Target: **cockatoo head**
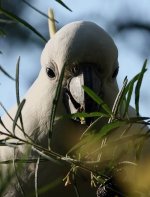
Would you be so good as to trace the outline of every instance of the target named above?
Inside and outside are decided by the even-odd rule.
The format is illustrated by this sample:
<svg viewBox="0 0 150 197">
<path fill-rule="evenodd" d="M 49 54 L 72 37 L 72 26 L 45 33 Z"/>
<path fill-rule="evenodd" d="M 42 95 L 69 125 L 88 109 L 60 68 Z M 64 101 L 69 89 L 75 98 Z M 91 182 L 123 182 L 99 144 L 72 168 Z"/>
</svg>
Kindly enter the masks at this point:
<svg viewBox="0 0 150 197">
<path fill-rule="evenodd" d="M 42 53 L 41 60 L 42 68 L 49 79 L 49 83 L 55 87 L 58 82 L 63 67 L 65 64 L 65 71 L 61 94 L 61 100 L 67 113 L 85 112 L 89 112 L 98 111 L 99 109 L 97 105 L 83 90 L 83 85 L 88 87 L 94 91 L 98 95 L 111 107 L 112 107 L 115 98 L 118 91 L 117 83 L 116 82 L 116 78 L 118 71 L 118 55 L 117 48 L 110 36 L 100 27 L 94 23 L 85 21 L 77 21 L 69 24 L 60 29 L 48 42 L 45 47 Z M 88 118 L 86 124 L 90 123 Z"/>
</svg>

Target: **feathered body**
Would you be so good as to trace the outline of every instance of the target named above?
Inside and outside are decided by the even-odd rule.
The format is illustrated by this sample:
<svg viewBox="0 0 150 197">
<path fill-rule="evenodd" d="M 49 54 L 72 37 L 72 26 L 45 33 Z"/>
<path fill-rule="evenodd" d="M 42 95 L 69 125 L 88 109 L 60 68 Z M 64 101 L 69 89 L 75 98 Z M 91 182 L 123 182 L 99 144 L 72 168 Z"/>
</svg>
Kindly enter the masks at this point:
<svg viewBox="0 0 150 197">
<path fill-rule="evenodd" d="M 68 112 L 64 103 L 64 90 L 68 88 L 73 98 L 67 95 L 68 103 L 67 103 L 74 112 L 79 111 L 72 102 L 75 100 L 84 111 L 93 112 L 89 104 L 84 106 L 84 102 L 85 96 L 83 92 L 82 87 L 87 80 L 89 84 L 89 79 L 83 75 L 88 72 L 86 70 L 86 64 L 92 74 L 90 75 L 92 84 L 91 88 L 97 91 L 96 93 L 101 96 L 111 109 L 118 92 L 116 77 L 113 77 L 115 70 L 118 66 L 118 53 L 117 48 L 109 35 L 101 28 L 92 22 L 80 21 L 66 25 L 54 35 L 52 39 L 48 41 L 42 53 L 41 60 L 41 64 L 42 66 L 39 75 L 25 96 L 26 101 L 22 110 L 22 114 L 25 132 L 32 138 L 34 142 L 46 147 L 48 142 L 48 132 L 50 124 L 50 118 L 53 102 L 61 72 L 64 65 L 66 66 L 62 87 L 56 112 L 56 116 L 54 124 L 54 128 L 51 143 L 52 150 L 60 154 L 65 155 L 70 148 L 77 143 L 80 137 L 87 127 L 87 125 L 82 125 L 78 122 L 73 122 L 70 118 L 66 119 L 59 118 L 69 113 Z M 65 162 L 60 165 L 50 161 L 43 163 L 45 162 L 39 164 L 38 176 L 38 184 L 39 188 L 49 185 L 50 188 L 43 194 L 39 192 L 39 196 L 66 196 L 64 197 L 76 196 L 72 184 L 65 188 L 63 180 L 69 169 L 69 166 Z M 29 151 L 28 146 L 23 145 L 16 148 L 5 146 L 0 146 L 0 160 L 3 161 L 14 159 L 14 151 L 16 156 L 17 157 L 26 155 L 32 158 L 37 154 L 33 151 Z M 21 177 L 19 177 L 22 186 L 27 197 L 34 191 L 34 182 L 35 164 L 29 163 L 24 166 Z M 81 196 L 93 197 L 96 196 L 96 190 L 90 187 L 90 176 L 88 177 L 81 173 L 80 177 L 77 177 L 77 185 Z M 16 178 L 14 178 L 12 186 L 8 187 L 3 196 L 8 197 L 13 196 L 18 197 L 22 196 L 18 187 L 18 183 Z M 7 115 L 3 115 L 2 120 L 8 130 L 12 132 L 13 122 Z M 25 139 L 25 137 L 18 127 L 16 125 L 15 134 L 21 138 Z M 17 109 L 17 104 L 9 112 L 10 116 L 14 119 Z M 10 165 L 1 165 L 1 170 L 5 176 Z M 73 69 L 78 65 L 77 71 L 80 73 L 73 73 Z M 7 132 L 1 125 L 0 127 L 0 131 Z M 4 139 L 5 136 L 1 134 L 0 139 Z M 80 98 L 81 94 L 84 98 Z M 79 87 L 80 82 L 81 83 L 81 87 Z M 79 85 L 75 87 L 76 83 Z M 100 126 L 103 126 L 101 122 Z"/>
</svg>

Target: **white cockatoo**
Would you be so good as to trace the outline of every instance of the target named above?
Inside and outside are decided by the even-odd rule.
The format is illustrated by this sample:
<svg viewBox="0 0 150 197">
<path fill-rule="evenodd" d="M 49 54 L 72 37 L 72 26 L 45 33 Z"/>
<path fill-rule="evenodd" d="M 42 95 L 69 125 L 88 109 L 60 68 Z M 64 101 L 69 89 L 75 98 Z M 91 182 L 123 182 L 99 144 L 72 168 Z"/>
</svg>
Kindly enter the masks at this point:
<svg viewBox="0 0 150 197">
<path fill-rule="evenodd" d="M 77 143 L 80 137 L 91 122 L 91 119 L 86 119 L 83 125 L 78 121 L 74 121 L 69 118 L 61 118 L 62 116 L 73 113 L 80 112 L 91 112 L 99 110 L 94 101 L 84 93 L 82 86 L 84 85 L 92 89 L 96 94 L 100 96 L 111 109 L 118 93 L 118 86 L 116 81 L 116 77 L 118 72 L 118 53 L 116 45 L 110 36 L 100 27 L 94 23 L 85 21 L 77 21 L 69 24 L 60 29 L 47 43 L 41 55 L 41 70 L 37 78 L 24 97 L 26 101 L 22 110 L 22 116 L 25 133 L 36 143 L 46 148 L 48 144 L 48 132 L 50 124 L 50 117 L 54 99 L 59 79 L 64 65 L 65 65 L 65 71 L 55 117 L 53 132 L 51 138 L 51 150 L 59 154 L 64 155 Z M 65 187 L 62 180 L 66 175 L 69 170 L 69 166 L 64 161 L 61 165 L 52 161 L 40 162 L 37 175 L 38 176 L 37 183 L 39 190 L 39 196 L 56 196 L 75 197 L 76 195 L 73 184 Z M 34 177 L 36 165 L 33 163 L 27 163 L 22 168 L 17 175 L 26 196 L 29 196 L 34 193 Z M 26 159 L 26 155 L 34 159 L 35 152 L 30 150 L 27 146 L 21 145 L 16 147 L 0 146 L 0 161 L 12 160 L 21 156 Z M 94 197 L 96 194 L 96 190 L 90 187 L 90 178 L 82 172 L 76 180 L 77 186 L 80 196 Z M 6 197 L 20 197 L 21 195 L 16 176 L 14 176 L 12 183 L 2 195 Z M 12 132 L 13 122 L 7 114 L 2 117 L 2 120 L 7 129 Z M 8 172 L 9 164 L 1 164 L 1 174 L 5 177 Z M 27 139 L 24 135 L 16 125 L 15 134 L 22 139 Z M 14 119 L 18 107 L 17 105 L 7 112 Z M 7 133 L 9 132 L 2 126 L 0 126 L 0 131 Z M 5 135 L 1 135 L 0 138 L 4 139 Z M 104 122 L 99 124 L 103 127 Z M 18 119 L 18 126 L 20 124 Z"/>
</svg>

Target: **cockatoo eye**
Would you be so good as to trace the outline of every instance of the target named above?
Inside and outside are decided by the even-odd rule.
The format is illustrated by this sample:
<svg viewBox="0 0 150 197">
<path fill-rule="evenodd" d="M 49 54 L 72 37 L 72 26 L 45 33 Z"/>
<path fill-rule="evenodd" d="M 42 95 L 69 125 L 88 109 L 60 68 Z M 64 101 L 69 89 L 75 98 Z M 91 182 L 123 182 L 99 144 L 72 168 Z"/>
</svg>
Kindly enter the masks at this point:
<svg viewBox="0 0 150 197">
<path fill-rule="evenodd" d="M 57 76 L 56 75 L 53 69 L 48 67 L 46 68 L 46 72 L 49 78 L 53 79 Z"/>
<path fill-rule="evenodd" d="M 119 67 L 116 67 L 116 68 L 113 73 L 112 78 L 115 79 L 117 77 L 119 69 Z"/>
<path fill-rule="evenodd" d="M 73 65 L 72 72 L 75 76 L 79 75 L 80 71 L 80 69 L 78 65 L 75 65 L 74 67 Z"/>
</svg>

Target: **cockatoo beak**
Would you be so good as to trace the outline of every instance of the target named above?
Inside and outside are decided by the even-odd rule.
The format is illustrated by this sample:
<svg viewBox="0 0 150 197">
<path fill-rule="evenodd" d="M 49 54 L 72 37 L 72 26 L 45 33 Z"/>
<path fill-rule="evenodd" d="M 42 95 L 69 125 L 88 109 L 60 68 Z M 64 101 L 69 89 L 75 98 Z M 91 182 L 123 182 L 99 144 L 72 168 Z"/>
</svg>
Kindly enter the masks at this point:
<svg viewBox="0 0 150 197">
<path fill-rule="evenodd" d="M 83 65 L 78 65 L 78 67 L 76 67 L 75 74 L 76 75 L 72 77 L 68 80 L 67 85 L 67 86 L 64 92 L 64 102 L 68 112 L 72 114 L 79 112 L 84 112 L 88 113 L 98 111 L 98 105 L 92 100 L 88 94 L 84 92 L 83 86 L 89 87 L 91 89 L 98 95 L 102 94 L 101 93 L 101 83 L 96 73 L 96 70 L 94 69 L 95 65 L 89 64 L 81 64 Z M 81 124 L 85 124 L 90 125 L 94 120 L 91 118 L 87 118 L 82 120 L 78 118 L 76 118 L 73 120 L 80 121 Z"/>
</svg>

